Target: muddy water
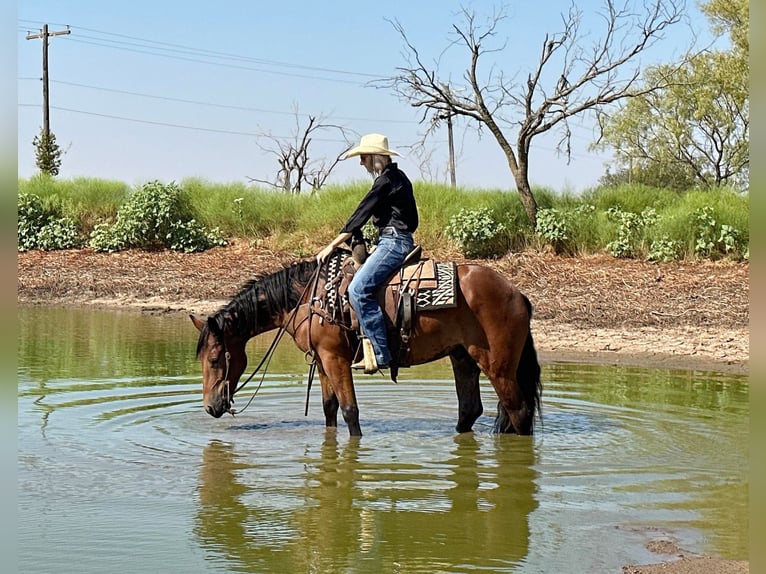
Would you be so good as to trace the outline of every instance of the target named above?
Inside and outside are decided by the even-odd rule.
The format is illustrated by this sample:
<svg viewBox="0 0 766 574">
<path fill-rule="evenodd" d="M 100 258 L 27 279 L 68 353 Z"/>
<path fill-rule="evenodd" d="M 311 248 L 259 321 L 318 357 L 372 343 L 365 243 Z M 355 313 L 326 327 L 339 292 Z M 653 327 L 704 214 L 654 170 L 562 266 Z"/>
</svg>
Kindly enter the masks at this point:
<svg viewBox="0 0 766 574">
<path fill-rule="evenodd" d="M 749 386 L 745 377 L 712 373 L 557 364 L 543 364 L 544 414 L 542 427 L 534 439 L 490 434 L 495 401 L 488 382 L 481 383 L 486 413 L 476 424 L 474 433 L 455 435 L 456 400 L 448 361 L 404 371 L 397 386 L 378 376 L 357 376 L 363 439 L 351 440 L 342 421 L 338 431 L 324 429 L 318 388 L 312 393 L 309 416 L 304 417 L 306 367 L 303 356 L 286 340 L 280 346 L 252 406 L 236 418 L 212 419 L 201 410 L 199 368 L 193 356 L 197 333 L 187 319 L 112 312 L 20 307 L 18 314 L 18 555 L 25 572 L 553 572 L 619 572 L 622 564 L 661 560 L 644 549 L 645 542 L 659 536 L 674 536 L 689 551 L 739 559 L 747 558 Z M 250 343 L 251 363 L 271 342 L 268 335 Z"/>
</svg>

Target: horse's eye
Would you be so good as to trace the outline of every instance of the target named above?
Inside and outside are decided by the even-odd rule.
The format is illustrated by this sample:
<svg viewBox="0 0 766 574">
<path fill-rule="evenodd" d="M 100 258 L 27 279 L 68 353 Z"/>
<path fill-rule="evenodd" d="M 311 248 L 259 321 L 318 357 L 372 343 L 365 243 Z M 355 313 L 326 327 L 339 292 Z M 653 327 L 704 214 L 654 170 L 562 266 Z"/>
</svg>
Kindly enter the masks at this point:
<svg viewBox="0 0 766 574">
<path fill-rule="evenodd" d="M 219 357 L 217 356 L 210 356 L 208 359 L 208 360 L 211 365 L 215 365 L 218 363 L 219 359 Z"/>
</svg>

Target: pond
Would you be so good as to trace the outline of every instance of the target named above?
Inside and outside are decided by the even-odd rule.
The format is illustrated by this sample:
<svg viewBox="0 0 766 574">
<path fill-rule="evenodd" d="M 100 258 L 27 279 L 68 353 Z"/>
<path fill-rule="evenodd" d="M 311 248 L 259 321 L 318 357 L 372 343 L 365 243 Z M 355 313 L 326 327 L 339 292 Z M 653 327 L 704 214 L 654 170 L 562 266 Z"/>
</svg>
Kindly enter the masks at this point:
<svg viewBox="0 0 766 574">
<path fill-rule="evenodd" d="M 448 360 L 401 371 L 398 385 L 379 375 L 356 375 L 363 438 L 351 440 L 341 417 L 337 431 L 325 429 L 318 383 L 311 394 L 308 416 L 304 416 L 307 370 L 303 355 L 287 338 L 282 342 L 250 407 L 237 416 L 214 419 L 202 410 L 200 367 L 194 357 L 197 333 L 188 318 L 93 310 L 23 307 L 18 308 L 18 558 L 25 572 L 471 572 L 619 572 L 623 564 L 659 561 L 644 545 L 657 536 L 674 536 L 687 551 L 745 560 L 748 554 L 748 377 L 709 372 L 543 363 L 543 420 L 534 438 L 491 434 L 496 398 L 487 380 L 481 380 L 485 412 L 472 433 L 456 435 L 457 403 Z M 248 350 L 252 366 L 270 344 L 273 333 L 251 340 Z M 240 409 L 257 386 L 258 377 L 237 396 Z"/>
</svg>

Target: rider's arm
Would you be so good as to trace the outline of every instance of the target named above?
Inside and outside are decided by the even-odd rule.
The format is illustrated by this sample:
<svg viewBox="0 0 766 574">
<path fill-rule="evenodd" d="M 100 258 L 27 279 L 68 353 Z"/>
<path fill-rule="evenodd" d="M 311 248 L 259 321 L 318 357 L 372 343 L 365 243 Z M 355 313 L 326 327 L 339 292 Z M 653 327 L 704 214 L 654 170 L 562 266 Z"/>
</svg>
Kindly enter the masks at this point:
<svg viewBox="0 0 766 574">
<path fill-rule="evenodd" d="M 352 237 L 352 233 L 348 232 L 341 232 L 336 238 L 323 249 L 318 253 L 316 257 L 317 261 L 320 265 L 325 262 L 336 248 L 340 245 L 345 242 Z"/>
</svg>

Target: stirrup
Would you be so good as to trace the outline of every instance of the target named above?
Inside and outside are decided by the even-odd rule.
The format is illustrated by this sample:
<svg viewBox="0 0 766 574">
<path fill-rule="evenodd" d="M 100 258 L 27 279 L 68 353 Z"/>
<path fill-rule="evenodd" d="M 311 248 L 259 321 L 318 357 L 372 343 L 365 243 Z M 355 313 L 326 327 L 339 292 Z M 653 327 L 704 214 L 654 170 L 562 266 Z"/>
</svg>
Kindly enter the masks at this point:
<svg viewBox="0 0 766 574">
<path fill-rule="evenodd" d="M 351 364 L 351 370 L 363 370 L 367 374 L 372 374 L 381 370 L 390 368 L 386 365 L 378 366 L 376 362 L 375 365 L 372 369 L 363 361 L 359 361 Z"/>
<path fill-rule="evenodd" d="M 357 370 L 363 370 L 367 374 L 372 374 L 383 368 L 389 368 L 385 366 L 380 367 L 377 362 L 376 359 L 371 341 L 366 337 L 361 338 L 363 354 L 363 360 L 357 362 L 352 364 L 350 368 Z"/>
</svg>

